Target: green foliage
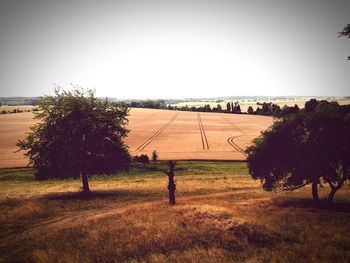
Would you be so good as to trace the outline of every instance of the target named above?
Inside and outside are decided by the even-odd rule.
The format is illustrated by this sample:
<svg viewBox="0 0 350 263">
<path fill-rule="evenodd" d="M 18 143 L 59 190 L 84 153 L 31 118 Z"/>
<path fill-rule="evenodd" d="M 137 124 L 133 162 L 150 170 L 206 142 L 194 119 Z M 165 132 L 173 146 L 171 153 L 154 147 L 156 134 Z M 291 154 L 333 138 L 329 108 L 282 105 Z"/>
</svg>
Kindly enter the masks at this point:
<svg viewBox="0 0 350 263">
<path fill-rule="evenodd" d="M 31 127 L 31 131 L 25 140 L 17 142 L 17 146 L 22 150 L 25 150 L 30 162 L 37 170 L 36 177 L 40 179 L 57 178 L 78 178 L 80 173 L 84 173 L 88 175 L 99 174 L 108 174 L 127 169 L 130 158 L 127 147 L 122 140 L 127 135 L 128 131 L 125 127 L 127 120 L 128 108 L 124 106 L 113 106 L 107 102 L 103 102 L 95 98 L 93 91 L 89 90 L 76 89 L 72 91 L 64 91 L 56 88 L 54 96 L 45 96 L 40 98 L 38 107 L 39 111 L 35 112 L 35 118 L 40 122 Z"/>
<path fill-rule="evenodd" d="M 344 36 L 345 37 L 350 38 L 350 24 L 347 24 L 343 29 L 342 31 L 338 33 L 339 38 L 340 37 Z M 348 56 L 348 60 L 350 60 L 350 56 Z"/>
<path fill-rule="evenodd" d="M 340 36 L 344 36 L 350 38 L 350 24 L 347 24 L 343 29 L 342 31 L 337 34 Z"/>
<path fill-rule="evenodd" d="M 253 114 L 254 112 L 253 108 L 251 107 L 253 106 L 249 106 L 247 112 L 249 114 Z"/>
<path fill-rule="evenodd" d="M 141 156 L 136 155 L 135 157 L 134 155 L 134 161 L 144 164 L 146 164 L 150 162 L 148 155 L 144 154 L 139 155 Z"/>
<path fill-rule="evenodd" d="M 231 112 L 231 104 L 229 101 L 226 105 L 226 110 L 227 112 Z"/>
<path fill-rule="evenodd" d="M 331 202 L 336 191 L 342 187 L 345 181 L 350 179 L 350 142 L 349 138 L 350 130 L 350 121 L 349 123 L 350 109 L 346 106 L 340 106 L 336 103 L 330 103 L 326 101 L 315 101 L 313 100 L 306 104 L 305 110 L 298 114 L 289 115 L 275 122 L 271 128 L 263 133 L 259 138 L 255 140 L 253 145 L 247 149 L 248 157 L 247 156 L 248 167 L 252 178 L 262 180 L 264 189 L 268 191 L 279 189 L 286 190 L 293 190 L 304 186 L 311 183 L 319 184 L 328 183 L 331 189 L 328 201 Z"/>
</svg>

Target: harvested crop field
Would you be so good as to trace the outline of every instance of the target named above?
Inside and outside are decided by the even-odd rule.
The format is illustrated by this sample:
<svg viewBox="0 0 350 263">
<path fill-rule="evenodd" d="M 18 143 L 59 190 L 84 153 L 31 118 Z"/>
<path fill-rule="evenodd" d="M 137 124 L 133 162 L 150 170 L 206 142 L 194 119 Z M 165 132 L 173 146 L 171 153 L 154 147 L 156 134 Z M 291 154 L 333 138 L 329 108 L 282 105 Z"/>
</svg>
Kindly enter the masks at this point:
<svg viewBox="0 0 350 263">
<path fill-rule="evenodd" d="M 0 115 L 0 167 L 14 167 L 25 166 L 28 161 L 24 158 L 23 152 L 14 152 L 18 150 L 16 144 L 17 140 L 25 138 L 25 134 L 29 131 L 29 127 L 36 123 L 36 120 L 33 119 L 33 113 L 29 112 L 24 112 L 26 113 L 6 114 Z"/>
<path fill-rule="evenodd" d="M 132 109 L 130 116 L 129 128 L 131 131 L 125 142 L 130 146 L 132 154 L 137 155 L 144 153 L 150 155 L 154 149 L 158 152 L 160 159 L 166 160 L 173 159 L 183 159 L 244 160 L 245 158 L 243 151 L 251 142 L 255 138 L 259 135 L 261 131 L 269 127 L 273 122 L 272 117 L 233 114 L 213 113 L 203 113 L 176 111 L 159 110 L 141 109 Z"/>
<path fill-rule="evenodd" d="M 132 109 L 130 112 L 128 129 L 130 129 L 129 135 L 125 140 L 129 147 L 132 155 L 146 154 L 151 156 L 152 151 L 156 150 L 161 160 L 244 160 L 245 158 L 243 151 L 251 142 L 255 138 L 259 135 L 261 131 L 267 129 L 273 122 L 272 117 L 262 116 L 216 113 L 203 113 L 146 109 Z M 16 114 L 10 114 L 0 115 L 0 167 L 18 167 L 27 165 L 27 160 L 23 157 L 23 153 L 14 153 L 17 149 L 15 145 L 18 139 L 23 139 L 30 126 L 34 124 L 33 113 L 18 113 Z"/>
</svg>

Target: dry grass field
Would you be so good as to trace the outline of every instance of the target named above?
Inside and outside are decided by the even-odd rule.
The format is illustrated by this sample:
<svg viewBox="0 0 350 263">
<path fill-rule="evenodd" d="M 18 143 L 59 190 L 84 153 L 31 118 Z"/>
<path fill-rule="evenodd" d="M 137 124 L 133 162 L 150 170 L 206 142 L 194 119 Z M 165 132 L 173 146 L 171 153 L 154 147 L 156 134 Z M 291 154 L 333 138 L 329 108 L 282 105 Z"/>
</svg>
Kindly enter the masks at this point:
<svg viewBox="0 0 350 263">
<path fill-rule="evenodd" d="M 27 165 L 27 161 L 24 156 L 22 152 L 13 153 L 18 150 L 16 144 L 17 140 L 25 138 L 25 134 L 30 131 L 28 128 L 37 122 L 33 118 L 33 112 L 24 112 L 26 113 L 4 114 L 0 115 L 0 167 L 18 167 Z"/>
<path fill-rule="evenodd" d="M 274 122 L 271 117 L 263 116 L 242 115 L 217 113 L 203 113 L 146 109 L 132 109 L 130 113 L 128 129 L 130 129 L 130 133 L 126 140 L 132 155 L 148 154 L 150 157 L 153 150 L 157 151 L 161 160 L 167 160 L 171 159 L 178 160 L 191 160 L 195 159 L 204 160 L 244 160 L 246 155 L 242 152 L 249 143 Z M 17 149 L 15 145 L 18 139 L 23 139 L 30 126 L 34 124 L 33 113 L 0 114 L 0 167 L 19 167 L 27 165 L 27 161 L 23 156 L 22 152 L 14 153 Z"/>
<path fill-rule="evenodd" d="M 350 262 L 350 206 L 350 186 L 346 186 L 338 192 L 336 198 L 337 206 L 332 210 L 313 206 L 309 187 L 293 192 L 269 193 L 262 191 L 259 182 L 251 180 L 247 172 L 246 164 L 241 162 L 177 162 L 175 173 L 177 205 L 168 206 L 167 193 L 167 178 L 158 170 L 166 168 L 166 164 L 158 163 L 144 166 L 134 164 L 129 173 L 112 176 L 93 177 L 90 182 L 93 193 L 92 198 L 85 200 L 80 194 L 81 181 L 67 180 L 35 181 L 32 169 L 0 169 L 0 262 L 214 262 Z M 325 196 L 326 188 L 321 188 L 321 196 Z"/>
</svg>

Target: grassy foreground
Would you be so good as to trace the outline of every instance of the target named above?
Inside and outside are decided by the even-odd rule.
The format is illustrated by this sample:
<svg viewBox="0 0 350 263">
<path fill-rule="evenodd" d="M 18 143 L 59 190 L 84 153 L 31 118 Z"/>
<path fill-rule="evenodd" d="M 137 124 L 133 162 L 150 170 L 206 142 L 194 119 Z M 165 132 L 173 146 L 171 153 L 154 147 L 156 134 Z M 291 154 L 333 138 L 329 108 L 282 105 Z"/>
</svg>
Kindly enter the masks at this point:
<svg viewBox="0 0 350 263">
<path fill-rule="evenodd" d="M 167 192 L 167 177 L 158 170 L 167 168 L 166 163 L 160 163 L 147 165 L 133 165 L 129 173 L 91 178 L 90 185 L 94 195 L 88 200 L 83 199 L 80 193 L 81 182 L 72 180 L 35 181 L 32 169 L 0 169 L 0 262 L 240 262 L 244 261 L 255 262 L 273 261 L 278 262 L 345 262 L 350 260 L 350 189 L 348 185 L 338 192 L 335 200 L 337 204 L 333 210 L 314 207 L 310 198 L 310 189 L 306 188 L 293 192 L 267 193 L 262 190 L 259 182 L 250 179 L 245 163 L 223 162 L 178 162 L 175 176 L 177 187 L 177 204 L 172 207 L 168 205 Z M 326 194 L 327 189 L 321 189 L 321 196 Z"/>
</svg>

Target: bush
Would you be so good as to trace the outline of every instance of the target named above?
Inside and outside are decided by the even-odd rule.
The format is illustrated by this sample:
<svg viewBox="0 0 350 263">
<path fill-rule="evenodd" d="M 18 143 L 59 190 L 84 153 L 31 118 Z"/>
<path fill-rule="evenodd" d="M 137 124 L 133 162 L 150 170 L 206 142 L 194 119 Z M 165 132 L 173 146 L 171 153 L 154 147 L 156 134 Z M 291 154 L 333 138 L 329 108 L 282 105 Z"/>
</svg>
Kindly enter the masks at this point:
<svg viewBox="0 0 350 263">
<path fill-rule="evenodd" d="M 142 154 L 139 156 L 134 156 L 134 161 L 137 162 L 144 164 L 146 164 L 150 162 L 149 158 L 146 154 Z"/>
<path fill-rule="evenodd" d="M 158 155 L 155 149 L 152 153 L 152 161 L 155 162 L 158 160 Z"/>
</svg>

